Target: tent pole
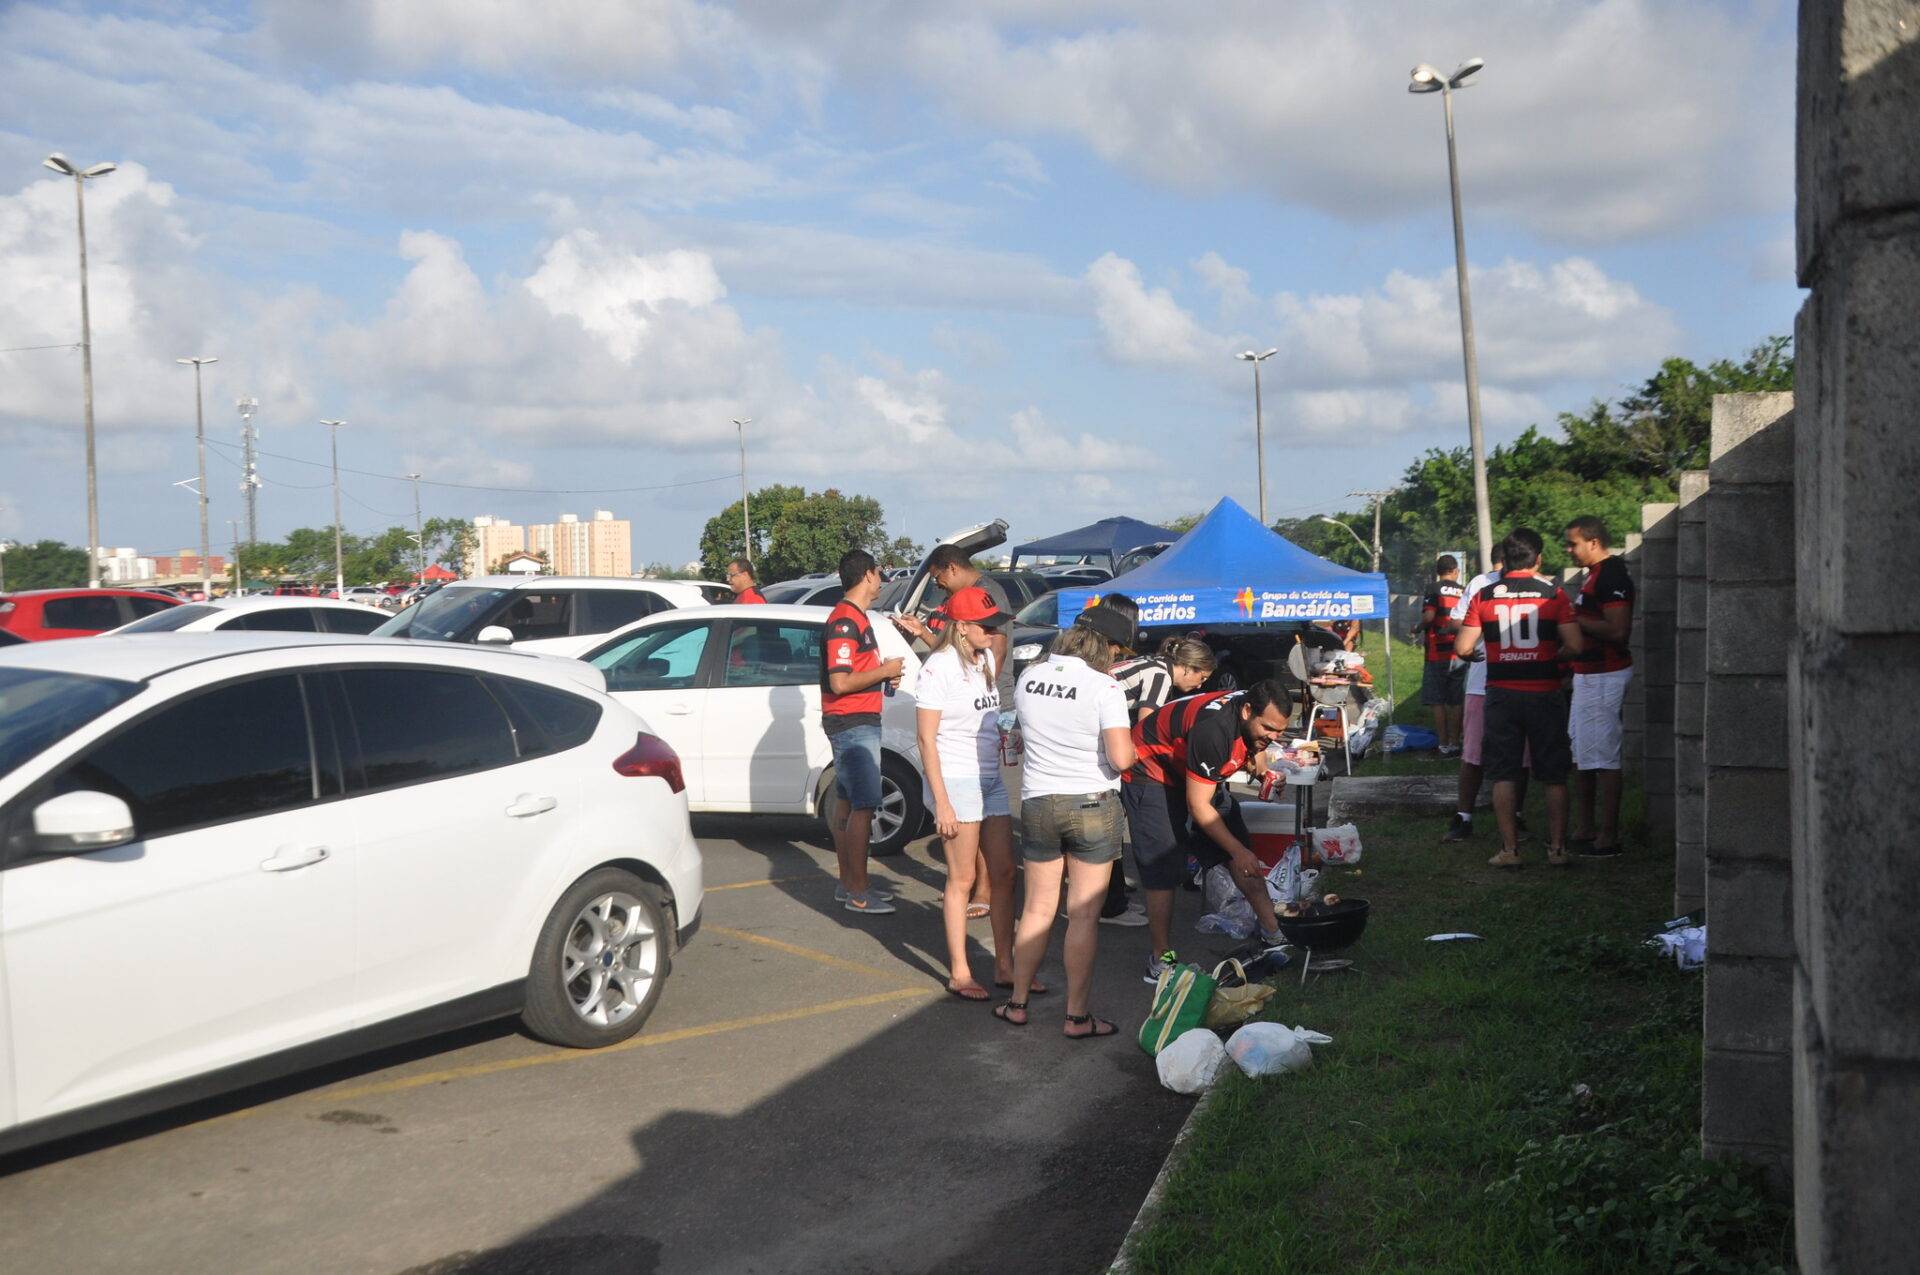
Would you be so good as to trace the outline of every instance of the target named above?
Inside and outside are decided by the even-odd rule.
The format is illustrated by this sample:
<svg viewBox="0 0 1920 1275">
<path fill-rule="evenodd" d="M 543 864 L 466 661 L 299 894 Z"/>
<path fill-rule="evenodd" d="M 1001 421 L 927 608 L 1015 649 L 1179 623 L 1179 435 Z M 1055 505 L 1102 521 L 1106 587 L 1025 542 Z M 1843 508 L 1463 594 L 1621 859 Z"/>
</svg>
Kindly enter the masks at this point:
<svg viewBox="0 0 1920 1275">
<path fill-rule="evenodd" d="M 1386 670 L 1388 678 L 1388 697 L 1396 711 L 1398 706 L 1394 688 L 1393 662 L 1391 647 L 1392 638 L 1391 627 L 1391 595 L 1389 591 L 1388 598 L 1387 617 L 1383 619 L 1383 637 L 1386 660 Z M 1392 713 L 1390 710 L 1388 722 L 1381 724 L 1383 747 L 1385 726 L 1392 724 Z"/>
</svg>

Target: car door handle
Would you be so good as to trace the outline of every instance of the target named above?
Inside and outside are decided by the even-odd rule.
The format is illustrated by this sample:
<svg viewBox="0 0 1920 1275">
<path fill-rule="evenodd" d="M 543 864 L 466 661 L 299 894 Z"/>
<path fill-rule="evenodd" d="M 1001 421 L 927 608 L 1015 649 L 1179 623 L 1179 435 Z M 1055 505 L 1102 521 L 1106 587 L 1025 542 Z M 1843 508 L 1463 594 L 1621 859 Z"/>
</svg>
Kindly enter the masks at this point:
<svg viewBox="0 0 1920 1275">
<path fill-rule="evenodd" d="M 504 810 L 509 817 L 522 818 L 534 816 L 555 809 L 558 800 L 549 796 L 538 796 L 522 794 Z"/>
<path fill-rule="evenodd" d="M 259 869 L 269 872 L 283 872 L 295 870 L 323 862 L 331 856 L 327 846 L 312 846 L 306 847 L 286 846 L 278 848 L 274 856 L 260 862 Z"/>
<path fill-rule="evenodd" d="M 664 711 L 670 715 L 688 715 L 692 713 L 693 709 L 691 705 L 684 703 L 667 705 Z"/>
</svg>

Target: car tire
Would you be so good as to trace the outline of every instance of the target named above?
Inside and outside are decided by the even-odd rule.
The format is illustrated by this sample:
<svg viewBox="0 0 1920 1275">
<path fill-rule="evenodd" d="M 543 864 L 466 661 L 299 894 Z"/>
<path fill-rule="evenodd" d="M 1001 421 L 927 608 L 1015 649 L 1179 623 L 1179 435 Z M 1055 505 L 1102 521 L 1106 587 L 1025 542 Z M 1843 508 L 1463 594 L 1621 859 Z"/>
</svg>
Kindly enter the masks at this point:
<svg viewBox="0 0 1920 1275">
<path fill-rule="evenodd" d="M 670 914 L 657 888 L 627 870 L 609 867 L 594 870 L 574 883 L 553 907 L 541 929 L 529 967 L 522 1020 L 530 1034 L 550 1043 L 575 1048 L 598 1048 L 624 1041 L 638 1032 L 652 1012 L 670 972 L 673 937 Z"/>
<path fill-rule="evenodd" d="M 872 834 L 869 841 L 869 855 L 875 857 L 891 857 L 903 853 L 907 845 L 921 833 L 925 820 L 925 810 L 920 776 L 908 763 L 890 753 L 882 756 L 882 804 L 876 815 Z M 834 783 L 834 773 L 830 768 L 824 778 L 819 809 L 830 833 L 838 820 L 840 797 Z"/>
</svg>

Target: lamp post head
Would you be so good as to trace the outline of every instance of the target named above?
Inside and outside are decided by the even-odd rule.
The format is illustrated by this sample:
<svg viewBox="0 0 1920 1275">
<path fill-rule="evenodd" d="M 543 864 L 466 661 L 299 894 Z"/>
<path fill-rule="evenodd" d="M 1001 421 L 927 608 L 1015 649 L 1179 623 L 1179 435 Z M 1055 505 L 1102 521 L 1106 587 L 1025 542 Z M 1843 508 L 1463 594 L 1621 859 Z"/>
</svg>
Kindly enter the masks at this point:
<svg viewBox="0 0 1920 1275">
<path fill-rule="evenodd" d="M 1455 70 L 1448 79 L 1448 85 L 1452 88 L 1460 88 L 1464 86 L 1466 81 L 1484 67 L 1484 60 L 1476 57 L 1468 60 Z"/>
<path fill-rule="evenodd" d="M 43 161 L 43 166 L 47 168 L 67 176 L 78 176 L 78 171 L 63 154 L 56 152 L 46 157 Z"/>
<path fill-rule="evenodd" d="M 743 427 L 747 424 L 753 423 L 754 418 L 733 418 L 732 422 L 738 427 Z"/>
<path fill-rule="evenodd" d="M 176 358 L 176 364 L 200 366 L 212 364 L 220 360 L 216 357 L 195 357 L 193 358 Z"/>
<path fill-rule="evenodd" d="M 1437 70 L 1428 64 L 1422 63 L 1412 69 L 1408 89 L 1409 93 L 1430 93 L 1440 91 L 1445 87 L 1445 80 Z"/>
<path fill-rule="evenodd" d="M 88 178 L 94 178 L 108 174 L 117 170 L 117 165 L 109 162 L 104 162 L 90 167 L 82 172 L 81 176 Z"/>
<path fill-rule="evenodd" d="M 339 427 L 348 424 L 343 420 L 337 420 L 323 419 L 318 422 L 324 426 L 333 427 Z"/>
<path fill-rule="evenodd" d="M 1249 350 L 1238 353 L 1235 357 L 1240 360 L 1257 362 L 1262 361 L 1277 353 L 1277 346 L 1259 353 Z"/>
</svg>

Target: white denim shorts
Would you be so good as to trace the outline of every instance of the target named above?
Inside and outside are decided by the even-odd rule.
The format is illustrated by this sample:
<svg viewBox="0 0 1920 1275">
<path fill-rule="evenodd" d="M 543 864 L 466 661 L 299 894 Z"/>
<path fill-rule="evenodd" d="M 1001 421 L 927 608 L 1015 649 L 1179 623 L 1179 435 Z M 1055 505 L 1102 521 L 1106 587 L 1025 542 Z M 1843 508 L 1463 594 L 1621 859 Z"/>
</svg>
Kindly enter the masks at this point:
<svg viewBox="0 0 1920 1275">
<path fill-rule="evenodd" d="M 1621 769 L 1623 732 L 1622 701 L 1634 670 L 1629 668 L 1608 672 L 1574 674 L 1570 714 L 1570 730 L 1574 767 L 1580 771 Z"/>
<path fill-rule="evenodd" d="M 990 772 L 976 776 L 943 774 L 943 780 L 957 821 L 961 823 L 979 823 L 989 816 L 1009 816 L 1011 812 L 1009 796 L 997 763 Z M 929 812 L 935 809 L 934 797 L 929 787 L 924 792 L 924 800 Z"/>
</svg>

